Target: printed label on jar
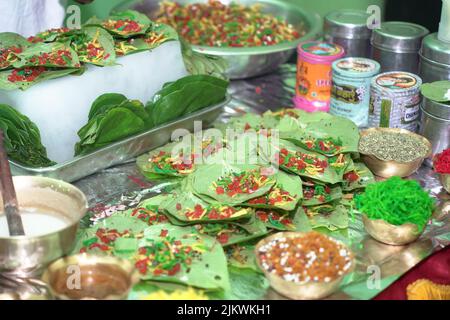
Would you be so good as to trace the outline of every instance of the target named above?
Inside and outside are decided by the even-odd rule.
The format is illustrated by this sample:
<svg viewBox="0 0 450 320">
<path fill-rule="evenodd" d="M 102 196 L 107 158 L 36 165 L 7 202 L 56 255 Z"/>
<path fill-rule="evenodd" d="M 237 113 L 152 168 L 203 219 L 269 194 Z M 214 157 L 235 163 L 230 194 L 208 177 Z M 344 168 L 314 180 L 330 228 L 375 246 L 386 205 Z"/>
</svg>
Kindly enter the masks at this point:
<svg viewBox="0 0 450 320">
<path fill-rule="evenodd" d="M 305 98 L 309 101 L 329 101 L 331 94 L 331 66 L 324 64 L 313 64 L 303 61 L 299 61 L 298 66 L 296 90 L 296 94 Z"/>
<path fill-rule="evenodd" d="M 420 104 L 417 104 L 413 105 L 408 105 L 403 107 L 402 114 L 403 112 L 402 120 L 402 124 L 408 124 L 414 122 L 418 119 L 420 112 Z"/>
<path fill-rule="evenodd" d="M 360 94 L 357 92 L 361 90 L 360 89 L 354 86 L 348 85 L 340 85 L 333 82 L 332 88 L 332 92 L 331 94 L 332 98 L 343 102 L 353 104 L 357 104 L 361 102 Z"/>
</svg>

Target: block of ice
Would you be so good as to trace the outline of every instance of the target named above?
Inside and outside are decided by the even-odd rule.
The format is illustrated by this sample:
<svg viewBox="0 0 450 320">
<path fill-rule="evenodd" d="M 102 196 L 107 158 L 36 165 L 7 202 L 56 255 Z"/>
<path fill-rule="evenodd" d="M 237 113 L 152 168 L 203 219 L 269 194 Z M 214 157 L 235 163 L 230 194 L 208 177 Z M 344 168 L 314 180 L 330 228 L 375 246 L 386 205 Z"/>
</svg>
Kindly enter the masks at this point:
<svg viewBox="0 0 450 320">
<path fill-rule="evenodd" d="M 17 90 L 11 91 L 0 90 L 0 103 L 5 103 L 12 106 L 30 118 L 40 129 L 43 143 L 47 149 L 49 158 L 59 163 L 72 159 L 74 154 L 74 146 L 78 139 L 77 132 L 87 121 L 91 104 L 99 95 L 110 92 L 121 93 L 131 99 L 137 99 L 145 103 L 167 82 L 176 80 L 188 74 L 183 63 L 180 44 L 177 40 L 165 43 L 153 50 L 122 57 L 117 60 L 119 65 L 110 67 L 100 67 L 89 65 L 85 73 L 80 76 L 68 76 L 39 83 L 24 91 Z"/>
</svg>

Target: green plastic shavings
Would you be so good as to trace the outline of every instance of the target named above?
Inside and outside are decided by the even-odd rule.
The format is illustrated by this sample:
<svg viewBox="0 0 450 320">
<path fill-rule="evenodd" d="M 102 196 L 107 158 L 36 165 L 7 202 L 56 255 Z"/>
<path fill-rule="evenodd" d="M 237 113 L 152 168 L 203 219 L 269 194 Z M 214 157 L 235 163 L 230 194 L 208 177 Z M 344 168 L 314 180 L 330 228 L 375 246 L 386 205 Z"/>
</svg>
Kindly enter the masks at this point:
<svg viewBox="0 0 450 320">
<path fill-rule="evenodd" d="M 359 195 L 355 198 L 356 208 L 361 212 L 367 215 L 368 218 L 373 220 L 380 219 L 394 225 L 401 225 L 405 223 L 411 223 L 417 225 L 419 230 L 422 231 L 432 214 L 435 205 L 434 201 L 427 192 L 425 192 L 416 180 L 405 180 L 395 176 L 385 181 L 371 184 L 366 187 L 365 193 Z"/>
</svg>

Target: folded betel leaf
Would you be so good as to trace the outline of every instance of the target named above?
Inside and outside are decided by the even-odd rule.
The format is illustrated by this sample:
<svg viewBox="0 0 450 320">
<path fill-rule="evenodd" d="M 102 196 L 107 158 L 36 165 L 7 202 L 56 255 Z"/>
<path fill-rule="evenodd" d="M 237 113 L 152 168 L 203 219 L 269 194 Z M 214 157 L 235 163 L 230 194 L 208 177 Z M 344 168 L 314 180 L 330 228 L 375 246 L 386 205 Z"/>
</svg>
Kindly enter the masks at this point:
<svg viewBox="0 0 450 320">
<path fill-rule="evenodd" d="M 203 195 L 221 203 L 231 205 L 236 205 L 241 204 L 251 199 L 259 197 L 267 193 L 275 185 L 276 181 L 274 168 L 255 165 L 244 165 L 212 164 L 198 167 L 192 176 L 192 187 L 195 193 L 199 195 Z"/>
<path fill-rule="evenodd" d="M 199 76 L 191 75 L 182 78 L 174 82 L 166 84 L 161 90 L 156 93 L 151 101 L 149 101 L 146 107 L 154 126 L 166 123 L 188 113 L 216 104 L 225 100 L 228 84 L 228 82 L 214 77 L 203 75 Z"/>
<path fill-rule="evenodd" d="M 277 151 L 272 155 L 265 154 L 264 150 L 261 150 L 263 156 L 269 159 L 272 163 L 277 163 L 281 169 L 304 177 L 307 177 L 324 182 L 334 184 L 340 182 L 342 179 L 342 174 L 339 174 L 331 165 L 329 158 L 323 155 L 310 151 L 304 149 L 288 141 L 280 139 L 277 146 L 276 141 L 272 141 L 274 147 Z M 336 166 L 340 165 L 340 161 Z"/>
<path fill-rule="evenodd" d="M 227 125 L 228 128 L 232 128 L 238 131 L 245 132 L 252 130 L 258 132 L 271 129 L 276 128 L 278 124 L 277 120 L 270 118 L 265 118 L 259 114 L 247 113 L 242 116 L 231 118 Z"/>
<path fill-rule="evenodd" d="M 253 214 L 253 210 L 250 208 L 245 208 L 235 207 L 218 202 L 212 203 L 208 203 L 196 196 L 188 190 L 180 189 L 172 192 L 171 200 L 160 204 L 160 209 L 181 221 L 193 223 L 208 222 L 218 222 L 231 221 L 249 217 Z"/>
<path fill-rule="evenodd" d="M 151 50 L 156 48 L 162 44 L 169 41 L 178 40 L 178 35 L 175 30 L 168 26 L 163 24 L 153 24 L 151 28 L 144 35 L 140 35 L 136 37 L 127 39 L 123 38 L 116 38 L 114 41 L 115 51 L 118 56 L 123 56 L 137 53 L 139 52 Z"/>
<path fill-rule="evenodd" d="M 133 239 L 137 239 L 142 237 L 144 229 L 149 225 L 145 222 L 131 217 L 114 215 L 100 221 L 92 227 L 78 231 L 77 240 L 73 252 L 74 254 L 82 252 L 97 254 L 116 255 L 125 258 L 130 258 L 137 253 L 137 241 L 128 242 L 128 248 L 124 248 L 124 243 L 119 242 L 120 252 L 116 252 L 115 247 L 117 240 L 122 238 Z"/>
<path fill-rule="evenodd" d="M 15 68 L 32 67 L 42 67 L 65 68 L 80 68 L 81 66 L 76 52 L 72 49 L 68 43 L 53 42 L 55 43 L 39 43 L 29 47 L 17 54 L 18 60 L 12 64 Z"/>
<path fill-rule="evenodd" d="M 340 182 L 343 180 L 343 175 L 347 172 L 351 172 L 354 168 L 354 163 L 352 158 L 350 154 L 340 154 L 338 155 L 332 156 L 328 158 L 328 160 L 330 167 L 334 169 L 338 176 L 339 176 Z"/>
<path fill-rule="evenodd" d="M 81 62 L 101 66 L 110 66 L 116 64 L 116 54 L 114 46 L 114 39 L 107 31 L 99 27 L 92 26 L 94 27 L 84 27 L 76 34 L 70 38 L 70 45 L 77 53 Z"/>
<path fill-rule="evenodd" d="M 150 19 L 145 15 L 136 11 L 132 10 L 128 10 L 119 12 L 112 15 L 102 21 L 95 17 L 90 19 L 86 22 L 85 26 L 89 26 L 93 25 L 102 27 L 116 37 L 124 38 L 128 38 L 136 36 L 145 34 L 150 27 L 152 23 Z"/>
<path fill-rule="evenodd" d="M 360 162 L 354 162 L 354 169 L 344 174 L 343 178 L 342 187 L 343 191 L 351 191 L 356 189 L 365 188 L 369 184 L 375 182 L 375 178 L 372 172 L 366 167 L 364 163 Z"/>
<path fill-rule="evenodd" d="M 215 223 L 199 224 L 192 226 L 192 231 L 207 235 L 213 237 L 224 247 L 248 241 L 257 238 L 261 237 L 267 234 L 268 230 L 262 222 L 256 219 L 251 219 L 247 224 L 231 223 Z M 251 231 L 248 230 L 250 227 Z"/>
<path fill-rule="evenodd" d="M 304 207 L 305 212 L 309 219 L 310 224 L 313 229 L 318 228 L 325 228 L 331 231 L 335 231 L 340 229 L 344 229 L 348 228 L 349 222 L 348 209 L 344 206 L 336 202 L 332 202 L 332 203 L 320 205 L 318 206 Z"/>
<path fill-rule="evenodd" d="M 256 209 L 255 215 L 257 219 L 263 222 L 267 228 L 282 231 L 307 231 L 311 230 L 310 224 L 308 219 L 302 207 L 298 207 L 296 210 L 288 212 L 288 211 L 269 209 Z"/>
<path fill-rule="evenodd" d="M 78 133 L 80 140 L 75 147 L 75 155 L 81 155 L 86 154 L 120 140 L 141 132 L 148 128 L 148 119 L 143 106 L 139 101 L 131 100 L 126 100 L 117 106 L 111 106 L 102 112 L 93 117 L 84 127 L 80 129 Z"/>
<path fill-rule="evenodd" d="M 167 223 L 169 220 L 165 214 L 159 211 L 157 207 L 150 206 L 148 207 L 144 207 L 138 206 L 138 207 L 124 211 L 116 213 L 115 216 L 122 216 L 137 219 L 147 223 L 149 225 L 151 225 L 163 223 Z"/>
<path fill-rule="evenodd" d="M 88 117 L 88 121 L 89 120 L 102 113 L 107 109 L 111 109 L 111 106 L 116 106 L 120 105 L 123 101 L 127 100 L 127 97 L 122 94 L 116 93 L 106 93 L 101 95 L 92 103 L 89 113 Z"/>
<path fill-rule="evenodd" d="M 0 72 L 0 90 L 17 90 L 15 89 L 25 90 L 34 85 L 40 82 L 65 76 L 71 74 L 75 74 L 83 69 L 78 68 L 63 68 L 31 67 L 26 67 L 17 69 L 7 70 Z"/>
<path fill-rule="evenodd" d="M 6 151 L 10 159 L 14 160 L 23 165 L 31 167 L 46 167 L 56 164 L 48 158 L 46 150 L 42 144 L 39 130 L 35 124 L 27 117 L 21 114 L 10 106 L 4 104 L 0 104 L 0 127 L 3 131 L 4 135 Z"/>
<path fill-rule="evenodd" d="M 289 174 L 279 170 L 275 175 L 276 183 L 269 192 L 259 197 L 248 200 L 242 205 L 246 205 L 257 208 L 269 208 L 280 209 L 288 211 L 294 210 L 302 196 L 302 181 L 299 176 Z"/>
<path fill-rule="evenodd" d="M 3 70 L 7 69 L 12 68 L 13 63 L 18 60 L 17 54 L 23 52 L 30 44 L 25 38 L 18 34 L 9 32 L 0 33 L 0 70 Z"/>
<path fill-rule="evenodd" d="M 254 253 L 255 251 L 255 245 L 254 241 L 251 241 L 247 243 L 242 243 L 230 246 L 224 248 L 227 259 L 228 265 L 234 267 L 242 269 L 250 269 L 258 273 L 262 273 L 261 269 L 257 266 L 256 257 Z"/>
<path fill-rule="evenodd" d="M 426 83 L 422 84 L 420 89 L 423 96 L 431 100 L 439 102 L 445 103 L 450 101 L 450 81 L 446 80 L 441 80 L 443 81 L 437 81 L 430 83 Z"/>
<path fill-rule="evenodd" d="M 342 188 L 338 185 L 330 185 L 324 184 L 326 185 L 318 184 L 313 182 L 312 184 L 304 185 L 303 188 L 303 197 L 302 206 L 313 206 L 322 204 L 330 202 L 334 200 L 341 199 L 342 197 Z"/>
<path fill-rule="evenodd" d="M 77 32 L 79 30 L 75 29 L 71 29 L 66 27 L 61 27 L 63 28 L 53 28 L 39 33 L 34 36 L 30 36 L 27 40 L 30 44 L 31 43 L 52 42 L 73 34 Z"/>
<path fill-rule="evenodd" d="M 266 118 L 271 118 L 279 122 L 282 118 L 286 117 L 290 117 L 295 119 L 299 118 L 301 114 L 300 109 L 287 108 L 283 108 L 278 110 L 274 111 L 269 110 L 263 113 L 263 117 Z"/>
<path fill-rule="evenodd" d="M 213 238 L 205 235 L 193 234 L 190 227 L 186 228 L 174 226 L 167 224 L 161 224 L 147 228 L 144 233 L 144 237 L 139 244 L 139 254 L 135 258 L 135 264 L 141 275 L 141 279 L 147 280 L 178 283 L 187 285 L 192 287 L 210 290 L 228 290 L 230 286 L 228 274 L 226 257 L 222 248 L 218 242 Z"/>
</svg>

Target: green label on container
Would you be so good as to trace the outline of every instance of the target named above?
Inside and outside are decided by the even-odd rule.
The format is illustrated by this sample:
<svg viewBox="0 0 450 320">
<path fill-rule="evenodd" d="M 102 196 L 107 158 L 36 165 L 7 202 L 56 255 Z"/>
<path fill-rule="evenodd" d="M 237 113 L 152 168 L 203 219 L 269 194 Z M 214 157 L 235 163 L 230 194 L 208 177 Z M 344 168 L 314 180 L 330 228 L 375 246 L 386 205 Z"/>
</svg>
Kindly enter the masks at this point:
<svg viewBox="0 0 450 320">
<path fill-rule="evenodd" d="M 347 103 L 353 104 L 357 104 L 361 102 L 361 101 L 357 92 L 358 88 L 353 86 L 347 85 L 339 85 L 333 82 L 332 91 L 332 97 L 337 100 Z"/>
</svg>

